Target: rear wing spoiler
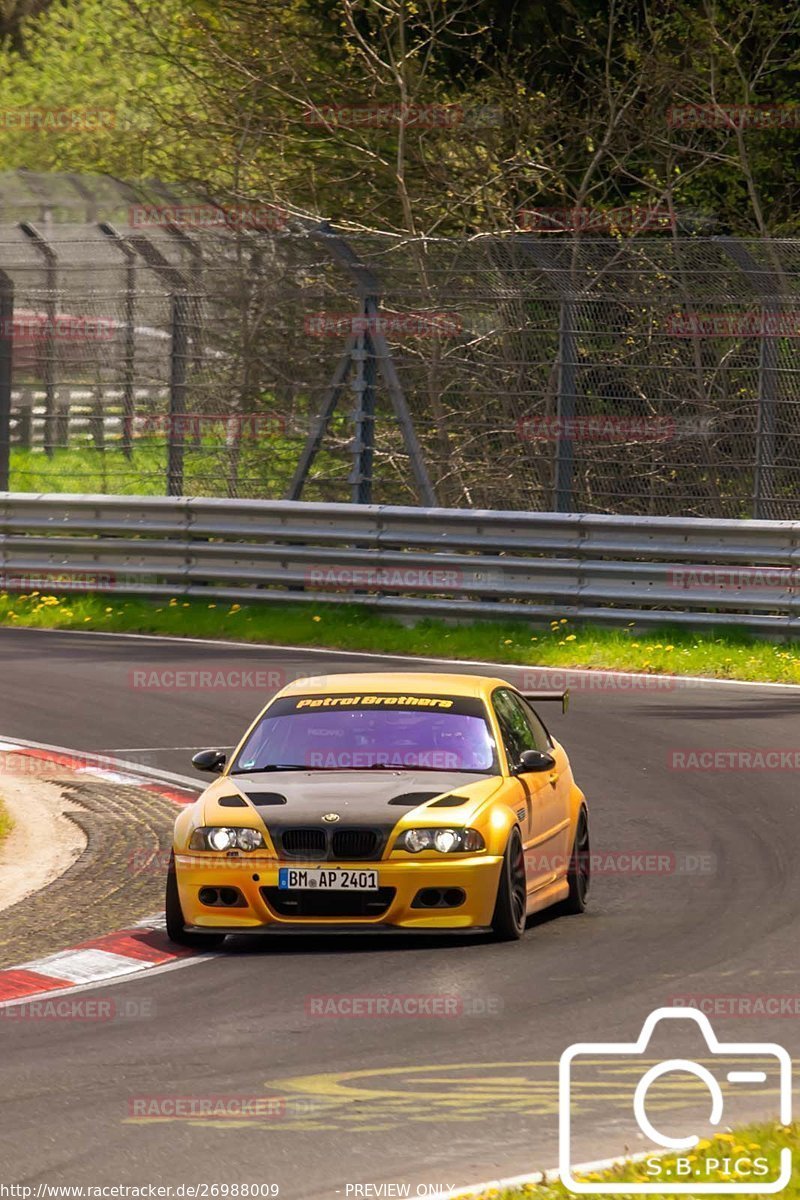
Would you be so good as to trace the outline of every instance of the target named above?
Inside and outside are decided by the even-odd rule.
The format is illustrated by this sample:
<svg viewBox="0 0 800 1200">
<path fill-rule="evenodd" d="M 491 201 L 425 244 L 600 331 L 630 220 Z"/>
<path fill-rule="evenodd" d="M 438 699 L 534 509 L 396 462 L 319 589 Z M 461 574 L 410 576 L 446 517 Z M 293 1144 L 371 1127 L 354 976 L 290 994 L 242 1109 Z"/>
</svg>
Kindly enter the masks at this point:
<svg viewBox="0 0 800 1200">
<path fill-rule="evenodd" d="M 539 702 L 560 702 L 562 707 L 562 712 L 566 714 L 568 710 L 569 702 L 569 689 L 557 690 L 531 692 L 520 692 L 524 699 L 532 704 Z"/>
</svg>

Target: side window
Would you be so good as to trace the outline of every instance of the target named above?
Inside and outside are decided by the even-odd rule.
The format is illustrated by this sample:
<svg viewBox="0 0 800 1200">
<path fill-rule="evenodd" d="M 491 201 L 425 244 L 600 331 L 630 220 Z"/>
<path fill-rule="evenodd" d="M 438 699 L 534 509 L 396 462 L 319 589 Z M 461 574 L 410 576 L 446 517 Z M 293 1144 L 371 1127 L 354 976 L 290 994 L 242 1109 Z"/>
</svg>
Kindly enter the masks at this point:
<svg viewBox="0 0 800 1200">
<path fill-rule="evenodd" d="M 517 763 L 524 750 L 539 748 L 534 737 L 533 730 L 522 702 L 512 692 L 499 688 L 492 697 L 509 764 Z"/>
<path fill-rule="evenodd" d="M 546 753 L 552 751 L 552 741 L 544 725 L 536 713 L 531 709 L 529 705 L 525 704 L 524 707 L 527 720 L 532 730 L 536 749 Z"/>
</svg>

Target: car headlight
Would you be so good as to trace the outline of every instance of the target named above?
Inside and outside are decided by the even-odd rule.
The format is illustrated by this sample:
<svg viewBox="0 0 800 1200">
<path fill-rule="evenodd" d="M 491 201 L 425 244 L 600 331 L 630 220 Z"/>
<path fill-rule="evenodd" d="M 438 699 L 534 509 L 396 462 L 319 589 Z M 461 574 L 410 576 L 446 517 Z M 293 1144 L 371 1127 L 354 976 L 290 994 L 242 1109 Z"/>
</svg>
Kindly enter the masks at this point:
<svg viewBox="0 0 800 1200">
<path fill-rule="evenodd" d="M 265 844 L 263 836 L 259 830 L 247 827 L 200 827 L 194 830 L 189 843 L 189 850 L 211 850 L 219 852 L 235 849 L 250 851 L 265 848 Z"/>
<path fill-rule="evenodd" d="M 485 849 L 485 842 L 479 831 L 469 828 L 419 828 L 408 830 L 399 838 L 396 847 L 414 853 L 429 849 L 434 849 L 442 853 L 475 851 Z"/>
</svg>

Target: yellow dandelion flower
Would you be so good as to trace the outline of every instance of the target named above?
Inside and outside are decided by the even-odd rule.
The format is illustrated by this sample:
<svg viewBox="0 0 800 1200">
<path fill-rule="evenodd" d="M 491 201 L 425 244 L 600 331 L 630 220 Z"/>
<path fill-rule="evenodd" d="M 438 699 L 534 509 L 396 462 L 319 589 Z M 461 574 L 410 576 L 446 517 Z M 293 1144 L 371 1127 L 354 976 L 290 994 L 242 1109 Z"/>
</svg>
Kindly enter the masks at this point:
<svg viewBox="0 0 800 1200">
<path fill-rule="evenodd" d="M 567 642 L 571 642 L 577 640 L 577 635 L 573 634 L 571 634 L 566 637 L 565 641 Z"/>
<path fill-rule="evenodd" d="M 315 622 L 319 622 L 323 619 L 318 615 L 314 615 L 311 619 Z"/>
</svg>

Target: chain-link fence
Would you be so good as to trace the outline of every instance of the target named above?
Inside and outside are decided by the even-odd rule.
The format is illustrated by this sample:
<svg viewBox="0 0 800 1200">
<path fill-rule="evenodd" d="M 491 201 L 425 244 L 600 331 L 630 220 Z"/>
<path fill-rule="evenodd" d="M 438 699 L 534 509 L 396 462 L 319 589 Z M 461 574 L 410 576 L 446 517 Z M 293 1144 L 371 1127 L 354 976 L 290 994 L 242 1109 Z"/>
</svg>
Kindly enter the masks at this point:
<svg viewBox="0 0 800 1200">
<path fill-rule="evenodd" d="M 0 268 L 5 274 L 5 342 L 0 336 L 0 488 L 4 441 L 10 441 L 10 490 L 174 494 L 440 504 L 481 508 L 796 519 L 800 516 L 800 242 L 676 238 L 673 234 L 627 238 L 525 234 L 478 237 L 465 241 L 411 239 L 340 231 L 267 207 L 233 210 L 181 205 L 173 197 L 139 205 L 118 196 L 111 224 L 42 218 L 0 226 Z M 12 358 L 9 434 L 3 433 L 3 345 Z"/>
</svg>

